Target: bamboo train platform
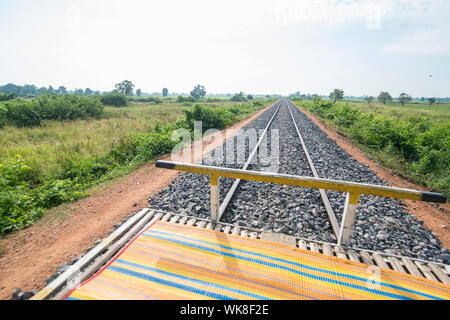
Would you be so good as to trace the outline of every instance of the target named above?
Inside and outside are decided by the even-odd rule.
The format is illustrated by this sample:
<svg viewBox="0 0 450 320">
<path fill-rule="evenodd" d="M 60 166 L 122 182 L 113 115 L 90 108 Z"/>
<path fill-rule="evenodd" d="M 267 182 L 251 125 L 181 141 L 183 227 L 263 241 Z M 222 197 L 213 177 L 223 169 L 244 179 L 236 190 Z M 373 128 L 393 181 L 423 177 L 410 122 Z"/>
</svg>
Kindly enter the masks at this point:
<svg viewBox="0 0 450 320">
<path fill-rule="evenodd" d="M 405 299 L 450 299 L 450 269 L 447 265 L 353 248 L 331 243 L 326 243 L 277 234 L 261 232 L 256 230 L 189 216 L 153 210 L 146 208 L 139 212 L 31 299 L 81 300 L 98 299 L 164 299 L 168 300 L 189 299 L 203 300 L 208 299 L 255 299 L 259 300 L 278 299 L 319 299 L 323 300 L 348 299 L 356 300 Z"/>
</svg>

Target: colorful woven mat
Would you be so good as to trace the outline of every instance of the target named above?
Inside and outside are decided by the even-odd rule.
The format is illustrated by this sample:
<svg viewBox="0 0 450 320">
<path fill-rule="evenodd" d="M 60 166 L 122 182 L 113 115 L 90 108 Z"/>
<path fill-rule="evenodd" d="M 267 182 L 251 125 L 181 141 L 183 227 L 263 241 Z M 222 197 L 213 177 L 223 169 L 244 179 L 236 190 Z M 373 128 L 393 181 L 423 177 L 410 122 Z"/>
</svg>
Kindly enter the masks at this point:
<svg viewBox="0 0 450 320">
<path fill-rule="evenodd" d="M 385 269 L 380 269 L 363 264 L 266 241 L 230 235 L 210 230 L 162 222 L 157 222 L 138 236 L 109 264 L 90 279 L 69 294 L 67 299 L 164 299 L 168 300 L 185 299 L 260 299 L 264 300 L 273 299 L 450 299 L 450 286 L 422 278 Z"/>
</svg>

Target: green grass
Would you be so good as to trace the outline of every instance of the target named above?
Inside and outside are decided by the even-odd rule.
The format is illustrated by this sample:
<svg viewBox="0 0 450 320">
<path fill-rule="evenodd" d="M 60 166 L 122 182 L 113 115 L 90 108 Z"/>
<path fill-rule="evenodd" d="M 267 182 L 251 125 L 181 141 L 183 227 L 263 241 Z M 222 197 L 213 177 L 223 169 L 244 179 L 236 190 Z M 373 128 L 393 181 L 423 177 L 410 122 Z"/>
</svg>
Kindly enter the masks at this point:
<svg viewBox="0 0 450 320">
<path fill-rule="evenodd" d="M 44 121 L 41 127 L 21 128 L 13 126 L 6 126 L 0 133 L 0 164 L 14 159 L 17 154 L 21 155 L 25 164 L 39 171 L 39 180 L 44 181 L 61 173 L 61 163 L 71 159 L 88 158 L 101 156 L 107 153 L 119 142 L 132 134 L 151 131 L 156 120 L 164 122 L 173 122 L 182 116 L 182 110 L 188 107 L 170 104 L 166 105 L 150 105 L 142 103 L 135 103 L 128 107 L 122 108 L 106 107 L 103 119 L 78 120 L 65 122 L 53 121 Z"/>
<path fill-rule="evenodd" d="M 434 124 L 444 124 L 450 122 L 450 103 L 436 103 L 431 106 L 427 103 L 420 102 L 408 103 L 403 106 L 398 103 L 392 103 L 384 105 L 380 103 L 374 103 L 368 104 L 365 102 L 350 102 L 349 104 L 358 108 L 362 111 L 382 115 L 395 117 L 401 119 L 406 119 L 410 117 L 426 117 L 433 121 Z"/>
</svg>

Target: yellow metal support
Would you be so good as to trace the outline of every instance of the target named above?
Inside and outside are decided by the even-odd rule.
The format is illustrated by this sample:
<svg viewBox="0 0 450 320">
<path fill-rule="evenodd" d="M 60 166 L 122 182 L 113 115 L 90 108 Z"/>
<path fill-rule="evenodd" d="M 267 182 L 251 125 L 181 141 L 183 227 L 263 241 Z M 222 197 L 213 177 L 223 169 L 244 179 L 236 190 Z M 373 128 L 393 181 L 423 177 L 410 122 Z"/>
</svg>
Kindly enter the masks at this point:
<svg viewBox="0 0 450 320">
<path fill-rule="evenodd" d="M 345 192 L 357 194 L 363 194 L 395 198 L 441 203 L 445 203 L 447 199 L 444 195 L 438 193 L 426 192 L 421 191 L 360 183 L 318 178 L 261 172 L 217 167 L 199 165 L 193 164 L 162 161 L 156 161 L 156 167 L 207 175 L 214 175 L 222 177 L 265 182 L 320 189 Z"/>
</svg>

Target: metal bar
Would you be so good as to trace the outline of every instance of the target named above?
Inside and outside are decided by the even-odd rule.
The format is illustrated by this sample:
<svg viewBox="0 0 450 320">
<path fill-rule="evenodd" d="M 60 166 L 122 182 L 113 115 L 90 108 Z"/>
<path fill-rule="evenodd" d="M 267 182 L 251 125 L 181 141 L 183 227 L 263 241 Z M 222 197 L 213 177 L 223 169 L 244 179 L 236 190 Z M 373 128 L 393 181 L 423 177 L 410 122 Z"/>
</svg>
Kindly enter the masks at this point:
<svg viewBox="0 0 450 320">
<path fill-rule="evenodd" d="M 247 160 L 242 169 L 243 170 L 247 170 L 248 167 L 256 154 L 256 153 L 268 130 L 279 110 L 281 105 L 281 102 L 279 102 L 277 109 L 268 123 L 259 140 L 249 156 L 248 160 Z M 221 219 L 238 186 L 239 186 L 241 179 L 236 179 L 238 180 L 235 180 L 232 186 L 223 201 L 219 209 L 218 222 Z"/>
<path fill-rule="evenodd" d="M 347 245 L 350 243 L 351 235 L 352 231 L 359 199 L 359 194 L 351 193 L 347 193 L 345 205 L 343 215 L 342 222 L 338 237 L 338 244 L 340 245 L 342 244 Z"/>
<path fill-rule="evenodd" d="M 215 223 L 218 221 L 218 213 L 219 193 L 219 176 L 215 175 L 211 175 L 210 180 L 210 203 L 211 221 Z"/>
<path fill-rule="evenodd" d="M 263 172 L 217 167 L 185 163 L 162 161 L 157 161 L 155 167 L 207 175 L 216 175 L 221 177 L 281 184 L 336 191 L 387 197 L 440 203 L 446 203 L 447 199 L 443 194 L 391 187 L 344 181 L 319 178 L 309 177 Z"/>
<path fill-rule="evenodd" d="M 319 189 L 320 194 L 325 207 L 334 233 L 337 239 L 339 238 L 340 226 L 326 193 L 324 189 Z M 320 178 L 315 167 L 313 162 L 307 150 L 306 145 L 299 130 L 295 120 L 293 114 L 289 105 L 288 104 L 288 109 L 290 113 L 293 122 L 299 138 L 304 152 L 312 172 L 315 178 Z"/>
</svg>

